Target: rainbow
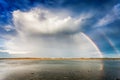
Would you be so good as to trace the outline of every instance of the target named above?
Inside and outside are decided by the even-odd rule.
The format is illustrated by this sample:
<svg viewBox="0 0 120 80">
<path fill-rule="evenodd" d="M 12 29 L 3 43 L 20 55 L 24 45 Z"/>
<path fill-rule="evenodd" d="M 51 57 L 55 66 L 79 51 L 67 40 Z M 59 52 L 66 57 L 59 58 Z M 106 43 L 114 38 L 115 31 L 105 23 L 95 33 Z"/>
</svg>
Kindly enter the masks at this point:
<svg viewBox="0 0 120 80">
<path fill-rule="evenodd" d="M 94 47 L 101 58 L 103 57 L 102 53 L 95 43 L 85 34 L 82 32 L 81 31 L 81 35 L 85 37 L 93 46 Z"/>
</svg>

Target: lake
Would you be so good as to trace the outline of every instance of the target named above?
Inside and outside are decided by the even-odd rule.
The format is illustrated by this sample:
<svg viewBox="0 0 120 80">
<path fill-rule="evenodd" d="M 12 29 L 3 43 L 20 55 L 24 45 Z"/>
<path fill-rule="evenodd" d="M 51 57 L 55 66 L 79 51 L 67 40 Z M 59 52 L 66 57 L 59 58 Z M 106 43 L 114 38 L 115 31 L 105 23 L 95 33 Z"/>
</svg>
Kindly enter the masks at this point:
<svg viewBox="0 0 120 80">
<path fill-rule="evenodd" d="M 120 80 L 120 60 L 0 60 L 0 80 Z"/>
</svg>

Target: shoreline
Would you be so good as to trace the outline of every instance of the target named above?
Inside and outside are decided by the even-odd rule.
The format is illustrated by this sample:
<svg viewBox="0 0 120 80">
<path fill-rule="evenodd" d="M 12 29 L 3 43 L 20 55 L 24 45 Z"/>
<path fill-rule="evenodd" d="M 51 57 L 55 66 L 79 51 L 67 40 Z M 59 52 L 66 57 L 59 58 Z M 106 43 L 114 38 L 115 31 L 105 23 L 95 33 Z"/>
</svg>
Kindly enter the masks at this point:
<svg viewBox="0 0 120 80">
<path fill-rule="evenodd" d="M 0 58 L 0 60 L 120 60 L 120 58 Z"/>
</svg>

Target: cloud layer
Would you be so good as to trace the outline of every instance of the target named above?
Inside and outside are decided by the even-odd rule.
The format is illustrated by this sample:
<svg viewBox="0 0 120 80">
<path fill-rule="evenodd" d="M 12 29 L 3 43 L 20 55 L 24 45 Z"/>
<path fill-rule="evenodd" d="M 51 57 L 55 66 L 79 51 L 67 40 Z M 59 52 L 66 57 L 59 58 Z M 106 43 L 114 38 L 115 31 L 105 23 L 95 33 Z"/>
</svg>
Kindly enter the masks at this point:
<svg viewBox="0 0 120 80">
<path fill-rule="evenodd" d="M 85 21 L 87 19 L 91 17 L 91 14 L 82 14 L 77 18 L 71 17 L 71 15 L 66 12 L 56 13 L 50 11 L 45 9 L 35 8 L 27 12 L 23 12 L 18 10 L 13 12 L 13 20 L 15 29 L 17 33 L 15 36 L 10 36 L 8 43 L 7 41 L 6 44 L 7 52 L 11 54 L 21 55 L 31 57 L 31 56 L 40 57 L 101 57 L 100 51 L 99 50 L 89 37 L 87 37 L 84 33 L 80 32 L 72 34 L 74 32 L 81 28 Z M 9 30 L 8 28 L 7 30 Z"/>
<path fill-rule="evenodd" d="M 120 4 L 116 4 L 112 9 L 113 10 L 108 11 L 110 12 L 108 13 L 95 24 L 94 27 L 98 27 L 105 26 L 113 22 L 118 19 L 120 19 Z"/>
<path fill-rule="evenodd" d="M 59 12 L 61 13 L 56 12 L 54 13 L 50 11 L 42 9 L 35 8 L 33 9 L 28 12 L 22 12 L 18 10 L 13 12 L 13 20 L 16 28 L 23 31 L 27 33 L 27 32 L 30 33 L 28 32 L 32 33 L 45 34 L 54 34 L 68 32 L 76 32 L 84 22 L 83 20 L 88 18 L 91 17 L 91 14 L 80 14 L 82 15 L 77 18 L 73 18 L 69 15 L 68 14 L 67 12 Z"/>
</svg>

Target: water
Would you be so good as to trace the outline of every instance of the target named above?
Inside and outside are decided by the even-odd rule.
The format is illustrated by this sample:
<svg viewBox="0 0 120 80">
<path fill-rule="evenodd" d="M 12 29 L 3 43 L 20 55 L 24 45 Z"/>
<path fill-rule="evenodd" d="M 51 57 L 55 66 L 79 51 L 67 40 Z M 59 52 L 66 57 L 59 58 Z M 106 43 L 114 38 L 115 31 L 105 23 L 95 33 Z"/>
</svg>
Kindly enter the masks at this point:
<svg viewBox="0 0 120 80">
<path fill-rule="evenodd" d="M 8 60 L 1 60 L 0 63 L 0 80 L 115 80 L 120 79 L 120 60 L 107 60 L 103 61 L 99 60 L 51 60 L 47 61 L 33 60 Z"/>
</svg>

